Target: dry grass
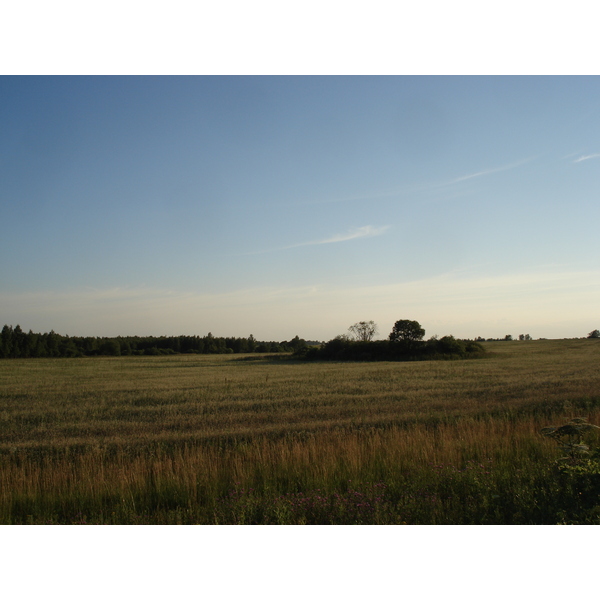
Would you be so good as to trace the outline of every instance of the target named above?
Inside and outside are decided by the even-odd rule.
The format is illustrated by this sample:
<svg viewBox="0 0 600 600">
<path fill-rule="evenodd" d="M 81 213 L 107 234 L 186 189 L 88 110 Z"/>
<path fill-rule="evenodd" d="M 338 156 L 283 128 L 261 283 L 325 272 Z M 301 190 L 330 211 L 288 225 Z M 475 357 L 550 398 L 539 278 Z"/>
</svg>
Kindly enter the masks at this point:
<svg viewBox="0 0 600 600">
<path fill-rule="evenodd" d="M 451 468 L 474 481 L 470 464 L 494 464 L 493 479 L 486 479 L 488 497 L 498 497 L 497 489 L 519 465 L 521 486 L 531 486 L 541 464 L 550 464 L 555 451 L 551 443 L 539 436 L 538 429 L 566 417 L 584 416 L 598 423 L 600 400 L 599 344 L 594 340 L 488 343 L 492 356 L 480 360 L 398 363 L 308 363 L 263 359 L 242 360 L 231 356 L 194 356 L 7 360 L 0 363 L 0 522 L 294 522 L 405 522 L 442 522 L 444 513 L 457 522 L 478 520 L 465 508 L 434 507 L 426 514 L 409 505 L 399 489 L 433 489 L 432 474 Z M 296 500 L 281 495 L 322 490 L 330 499 L 349 492 L 349 481 L 362 485 L 385 482 L 387 509 L 376 516 L 349 516 L 347 504 L 331 505 L 328 512 L 305 512 L 301 518 L 283 510 Z M 495 515 L 502 522 L 509 520 L 505 513 Z M 231 490 L 243 490 L 232 501 Z"/>
<path fill-rule="evenodd" d="M 555 408 L 570 403 L 598 397 L 600 345 L 589 339 L 569 342 L 490 343 L 494 357 L 483 360 L 394 363 L 290 363 L 283 361 L 241 360 L 228 356 L 198 356 L 7 360 L 0 363 L 0 451 L 51 446 L 126 444 L 204 440 L 226 436 L 252 436 L 263 433 L 272 435 L 318 430 L 335 426 L 375 426 L 519 412 L 530 408 L 537 413 L 542 406 Z"/>
</svg>

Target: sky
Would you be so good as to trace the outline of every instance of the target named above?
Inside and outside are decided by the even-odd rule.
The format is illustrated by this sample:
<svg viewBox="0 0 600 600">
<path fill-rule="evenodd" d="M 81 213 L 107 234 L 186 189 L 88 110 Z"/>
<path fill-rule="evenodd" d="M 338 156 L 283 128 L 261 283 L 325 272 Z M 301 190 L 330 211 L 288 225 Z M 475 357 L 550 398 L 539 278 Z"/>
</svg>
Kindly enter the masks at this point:
<svg viewBox="0 0 600 600">
<path fill-rule="evenodd" d="M 273 0 L 151 3 L 128 0 L 78 3 L 33 1 L 4 3 L 0 46 L 0 323 L 71 335 L 253 335 L 259 339 L 329 339 L 359 320 L 375 320 L 384 339 L 397 319 L 419 320 L 427 335 L 580 337 L 599 327 L 598 204 L 594 193 L 600 172 L 598 77 L 530 77 L 534 74 L 598 74 L 597 20 L 590 0 L 572 0 L 568 6 L 529 0 L 490 2 L 423 0 L 411 3 L 372 0 L 369 5 L 328 0 L 280 3 Z M 415 528 L 403 586 L 420 590 L 431 563 L 412 550 L 428 536 L 426 548 L 442 548 L 443 560 L 434 560 L 444 586 L 458 574 L 464 596 L 464 555 L 475 565 L 466 596 L 475 598 L 518 539 L 533 559 L 514 564 L 519 583 L 554 599 L 565 595 L 553 576 L 539 577 L 553 562 L 548 545 L 524 530 L 474 530 L 453 531 Z M 369 553 L 347 555 L 343 529 L 317 531 L 343 575 L 358 555 L 365 585 L 392 588 L 380 567 L 402 547 L 390 528 L 357 532 Z M 250 541 L 260 564 L 246 551 L 236 565 L 252 577 L 263 572 L 264 557 L 277 563 L 273 589 L 312 554 L 315 532 L 287 528 L 275 542 L 253 534 Z M 63 529 L 49 540 L 61 561 L 87 557 L 66 584 L 85 586 L 90 554 L 101 561 L 114 554 L 114 532 L 105 542 L 100 529 L 84 554 L 74 555 Z M 179 565 L 203 547 L 180 528 L 177 540 L 168 539 L 169 555 L 160 555 L 160 572 L 170 587 L 185 580 Z M 118 532 L 128 548 L 153 568 L 156 548 Z M 211 563 L 202 586 L 222 590 L 222 560 Z M 51 578 L 61 571 L 44 555 L 36 564 Z M 46 550 L 37 530 L 33 545 L 20 530 L 14 542 Z M 23 562 L 11 561 L 15 589 L 21 590 Z M 147 596 L 163 593 L 154 568 Z M 331 580 L 337 592 L 346 579 L 357 596 L 356 576 Z M 245 548 L 237 530 L 225 548 Z M 135 77 L 131 74 L 190 74 L 194 77 Z M 235 77 L 241 75 L 326 75 L 322 77 Z M 333 75 L 395 74 L 390 77 L 337 77 Z M 125 75 L 129 77 L 54 77 L 60 75 Z M 573 530 L 564 529 L 565 543 L 573 545 Z M 177 554 L 177 572 L 164 565 Z M 537 575 L 530 582 L 520 565 Z M 221 529 L 210 545 L 222 543 Z"/>
<path fill-rule="evenodd" d="M 203 335 L 253 337 L 263 340 L 331 339 L 359 320 L 375 320 L 383 340 L 398 319 L 416 320 L 432 335 L 468 338 L 528 334 L 535 338 L 583 337 L 600 326 L 600 202 L 600 77 L 592 76 L 11 76 L 0 76 L 0 322 L 36 331 L 72 335 Z"/>
</svg>

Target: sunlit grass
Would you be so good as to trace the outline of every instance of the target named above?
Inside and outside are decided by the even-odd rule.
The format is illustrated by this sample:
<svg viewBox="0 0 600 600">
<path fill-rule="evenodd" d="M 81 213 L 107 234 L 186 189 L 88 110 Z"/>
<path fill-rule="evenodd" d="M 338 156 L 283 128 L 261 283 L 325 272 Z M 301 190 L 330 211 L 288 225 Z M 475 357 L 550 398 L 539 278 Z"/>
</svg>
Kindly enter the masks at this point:
<svg viewBox="0 0 600 600">
<path fill-rule="evenodd" d="M 538 431 L 560 417 L 582 416 L 599 423 L 600 401 L 599 344 L 592 340 L 503 342 L 486 345 L 492 354 L 483 360 L 394 363 L 306 363 L 272 359 L 244 360 L 227 355 L 7 360 L 0 362 L 0 519 L 2 523 L 405 523 L 556 522 L 558 494 L 549 475 L 556 450 Z"/>
</svg>

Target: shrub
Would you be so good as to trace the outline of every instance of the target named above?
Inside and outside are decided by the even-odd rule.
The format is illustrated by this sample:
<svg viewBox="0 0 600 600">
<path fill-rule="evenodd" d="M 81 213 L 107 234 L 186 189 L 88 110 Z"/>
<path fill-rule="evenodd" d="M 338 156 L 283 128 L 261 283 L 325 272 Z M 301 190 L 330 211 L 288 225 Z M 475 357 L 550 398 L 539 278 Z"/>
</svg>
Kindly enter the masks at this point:
<svg viewBox="0 0 600 600">
<path fill-rule="evenodd" d="M 483 347 L 475 342 L 464 342 L 456 339 L 452 336 L 446 336 L 438 340 L 434 338 L 426 342 L 411 340 L 392 341 L 388 340 L 374 341 L 354 341 L 339 335 L 319 348 L 315 347 L 295 354 L 296 357 L 308 359 L 368 361 L 383 360 L 421 360 L 439 358 L 460 358 L 484 352 Z"/>
<path fill-rule="evenodd" d="M 565 523 L 576 524 L 600 523 L 600 450 L 596 444 L 599 427 L 589 423 L 584 418 L 574 418 L 564 425 L 557 427 L 546 427 L 541 430 L 542 435 L 553 439 L 558 445 L 562 455 L 557 459 L 555 467 L 559 485 L 558 491 L 561 509 L 561 522 Z"/>
</svg>

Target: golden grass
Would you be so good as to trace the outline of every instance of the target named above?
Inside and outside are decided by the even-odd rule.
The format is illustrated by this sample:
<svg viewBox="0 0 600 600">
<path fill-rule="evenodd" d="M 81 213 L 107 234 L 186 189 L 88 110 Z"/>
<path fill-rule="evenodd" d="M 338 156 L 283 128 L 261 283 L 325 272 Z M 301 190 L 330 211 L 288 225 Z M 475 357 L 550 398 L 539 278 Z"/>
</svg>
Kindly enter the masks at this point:
<svg viewBox="0 0 600 600">
<path fill-rule="evenodd" d="M 514 466 L 551 461 L 556 451 L 551 441 L 540 437 L 539 428 L 573 416 L 583 416 L 596 423 L 600 414 L 600 344 L 594 340 L 506 342 L 486 344 L 491 353 L 487 359 L 401 363 L 307 363 L 257 357 L 191 356 L 7 360 L 0 362 L 0 522 L 24 522 L 27 514 L 32 522 L 72 522 L 74 513 L 94 514 L 95 522 L 179 522 L 183 510 L 188 522 L 222 522 L 216 501 L 237 485 L 254 486 L 266 495 L 312 489 L 342 490 L 348 481 L 400 481 L 440 464 L 461 468 L 470 461 L 491 461 L 498 466 L 498 480 L 508 477 Z"/>
<path fill-rule="evenodd" d="M 167 443 L 199 441 L 227 436 L 282 435 L 293 432 L 322 430 L 333 427 L 377 426 L 501 414 L 552 407 L 599 397 L 600 391 L 600 345 L 593 340 L 500 343 L 487 344 L 495 356 L 482 360 L 417 362 L 407 363 L 289 363 L 284 361 L 244 360 L 229 355 L 197 356 L 5 360 L 0 363 L 0 452 L 24 448 L 147 444 L 152 441 Z"/>
</svg>

